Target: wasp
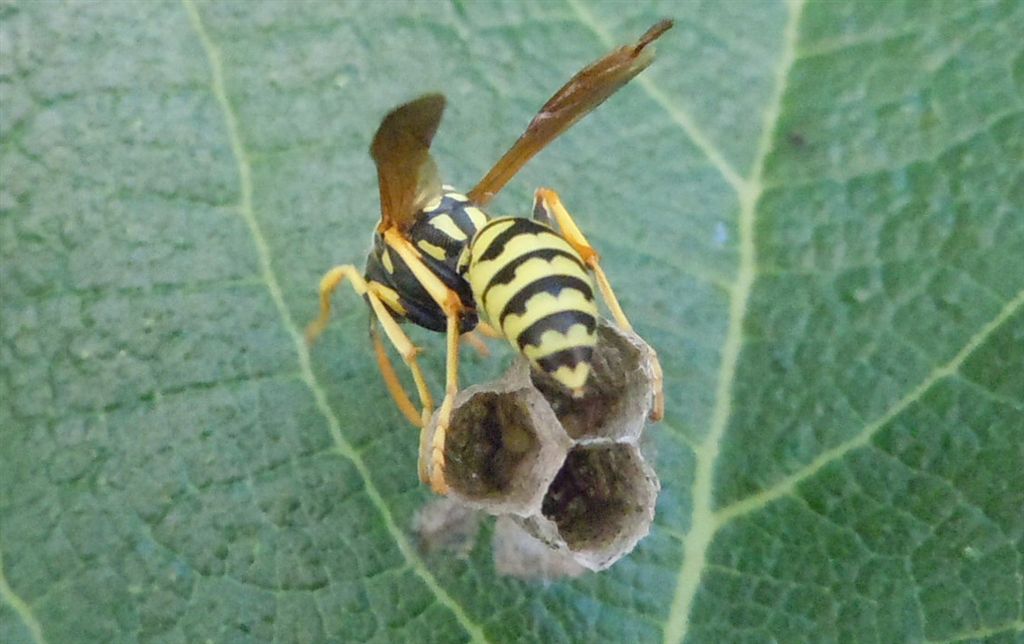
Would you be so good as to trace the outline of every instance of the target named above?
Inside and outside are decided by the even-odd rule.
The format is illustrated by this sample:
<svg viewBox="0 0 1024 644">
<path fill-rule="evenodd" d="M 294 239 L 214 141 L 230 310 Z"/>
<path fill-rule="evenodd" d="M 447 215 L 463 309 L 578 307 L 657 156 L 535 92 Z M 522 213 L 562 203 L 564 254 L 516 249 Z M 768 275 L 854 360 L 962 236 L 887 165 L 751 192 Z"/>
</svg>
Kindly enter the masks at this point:
<svg viewBox="0 0 1024 644">
<path fill-rule="evenodd" d="M 483 209 L 532 157 L 653 63 L 652 43 L 673 26 L 669 19 L 654 25 L 635 42 L 617 49 L 578 72 L 545 103 L 524 132 L 475 187 L 464 195 L 442 181 L 429 150 L 446 105 L 441 94 L 428 94 L 396 108 L 384 117 L 369 150 L 377 169 L 381 214 L 364 272 L 351 265 L 338 265 L 326 272 L 319 285 L 320 315 L 306 330 L 310 344 L 327 326 L 333 292 L 345 279 L 372 309 L 370 332 L 379 369 L 395 403 L 412 424 L 421 428 L 420 479 L 440 495 L 446 493 L 444 444 L 458 384 L 460 338 L 478 328 L 486 335 L 506 338 L 537 370 L 549 374 L 575 398 L 583 395 L 592 366 L 598 312 L 595 297 L 595 283 L 618 326 L 633 330 L 599 262 L 597 255 L 553 189 L 536 189 L 531 218 L 490 217 Z M 446 388 L 430 445 L 423 445 L 435 402 L 416 358 L 420 350 L 399 326 L 405 321 L 446 335 Z M 420 405 L 416 408 L 397 376 L 380 334 L 381 328 L 412 374 Z M 660 367 L 655 360 L 655 399 L 651 419 L 660 420 L 664 410 Z"/>
</svg>

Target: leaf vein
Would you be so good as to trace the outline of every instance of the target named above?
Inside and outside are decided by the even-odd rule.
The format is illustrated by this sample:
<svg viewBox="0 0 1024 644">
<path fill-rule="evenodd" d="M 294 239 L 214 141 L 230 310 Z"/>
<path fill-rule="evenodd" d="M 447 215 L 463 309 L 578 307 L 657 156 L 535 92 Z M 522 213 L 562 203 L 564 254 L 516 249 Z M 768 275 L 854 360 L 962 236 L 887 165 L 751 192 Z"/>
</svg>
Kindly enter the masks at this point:
<svg viewBox="0 0 1024 644">
<path fill-rule="evenodd" d="M 28 603 L 18 595 L 14 591 L 8 583 L 4 572 L 2 551 L 0 554 L 0 598 L 11 607 L 21 620 L 30 634 L 34 642 L 38 644 L 47 644 L 41 626 Z"/>
<path fill-rule="evenodd" d="M 779 481 L 770 487 L 735 502 L 715 512 L 715 521 L 719 526 L 764 507 L 768 504 L 791 493 L 800 483 L 819 472 L 822 468 L 843 457 L 852 450 L 865 446 L 875 434 L 911 405 L 918 401 L 938 382 L 957 375 L 960 367 L 981 344 L 1005 322 L 1024 306 L 1024 288 L 992 319 L 978 330 L 950 361 L 933 369 L 917 386 L 896 402 L 889 410 L 873 421 L 865 425 L 857 435 L 824 452 L 805 466 Z"/>
<path fill-rule="evenodd" d="M 1014 400 L 1010 396 L 997 393 L 985 387 L 980 383 L 972 379 L 965 374 L 959 373 L 957 376 L 959 380 L 969 388 L 991 402 L 1006 406 L 1014 410 L 1019 413 L 1024 414 L 1024 399 L 1020 400 Z"/>
<path fill-rule="evenodd" d="M 340 452 L 351 462 L 363 480 L 367 496 L 380 514 L 387 530 L 412 571 L 421 579 L 440 604 L 450 610 L 462 628 L 476 641 L 486 641 L 482 628 L 471 620 L 463 608 L 442 587 L 416 552 L 414 546 L 398 527 L 391 512 L 373 481 L 366 464 L 342 434 L 339 420 L 328 404 L 326 394 L 313 373 L 309 352 L 302 335 L 284 301 L 283 293 L 272 264 L 269 248 L 253 209 L 253 188 L 250 161 L 241 136 L 235 112 L 226 92 L 220 51 L 208 34 L 194 0 L 182 0 L 190 22 L 201 43 L 210 67 L 212 92 L 223 113 L 233 153 L 237 162 L 241 193 L 238 209 L 249 229 L 258 252 L 262 275 L 286 330 L 293 339 L 303 379 L 313 395 L 317 408 L 327 423 L 329 431 Z"/>
<path fill-rule="evenodd" d="M 930 644 L 950 644 L 967 640 L 981 640 L 994 637 L 1005 634 L 1024 633 L 1024 619 L 988 628 L 982 628 L 974 631 L 962 633 L 943 640 L 924 640 Z"/>
<path fill-rule="evenodd" d="M 732 166 L 715 144 L 696 122 L 689 112 L 677 105 L 645 75 L 641 75 L 635 79 L 635 83 L 642 87 L 651 99 L 663 109 L 684 132 L 736 193 L 740 194 L 749 189 L 747 183 Z M 568 5 L 578 17 L 581 23 L 593 32 L 605 47 L 611 48 L 617 46 L 616 42 L 605 28 L 597 22 L 592 13 L 578 0 L 567 0 Z"/>
<path fill-rule="evenodd" d="M 738 226 L 739 242 L 739 266 L 731 298 L 728 328 L 722 351 L 715 405 L 712 415 L 710 432 L 696 451 L 696 467 L 692 490 L 693 504 L 691 528 L 683 544 L 683 559 L 664 634 L 664 642 L 681 642 L 686 636 L 689 624 L 689 615 L 704 569 L 707 550 L 718 527 L 713 509 L 713 473 L 721 442 L 732 414 L 732 399 L 736 371 L 743 342 L 743 330 L 749 297 L 756 277 L 755 232 L 754 225 L 757 205 L 763 192 L 762 180 L 765 162 L 771 150 L 790 70 L 796 57 L 797 29 L 805 0 L 789 0 L 789 16 L 783 34 L 782 53 L 778 64 L 774 94 L 764 113 L 761 134 L 750 179 L 736 184 L 740 205 Z"/>
</svg>

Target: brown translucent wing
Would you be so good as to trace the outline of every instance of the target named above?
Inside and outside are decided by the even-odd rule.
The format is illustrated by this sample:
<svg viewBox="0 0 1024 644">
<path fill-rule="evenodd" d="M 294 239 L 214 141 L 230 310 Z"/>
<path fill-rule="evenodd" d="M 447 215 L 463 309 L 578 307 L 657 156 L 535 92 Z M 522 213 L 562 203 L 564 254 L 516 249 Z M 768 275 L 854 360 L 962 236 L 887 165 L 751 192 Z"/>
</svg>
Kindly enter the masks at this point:
<svg viewBox="0 0 1024 644">
<path fill-rule="evenodd" d="M 370 146 L 370 153 L 377 167 L 382 217 L 378 229 L 382 231 L 393 226 L 404 232 L 412 225 L 423 206 L 443 194 L 438 171 L 429 151 L 432 140 L 439 126 L 445 106 L 445 98 L 439 94 L 428 94 L 398 107 L 385 116 Z"/>
<path fill-rule="evenodd" d="M 552 96 L 533 119 L 524 133 L 479 183 L 468 194 L 471 200 L 480 205 L 488 203 L 528 161 L 567 129 L 603 102 L 653 62 L 653 49 L 647 47 L 674 25 L 671 20 L 663 20 L 652 26 L 636 43 L 619 48 L 580 71 Z"/>
</svg>

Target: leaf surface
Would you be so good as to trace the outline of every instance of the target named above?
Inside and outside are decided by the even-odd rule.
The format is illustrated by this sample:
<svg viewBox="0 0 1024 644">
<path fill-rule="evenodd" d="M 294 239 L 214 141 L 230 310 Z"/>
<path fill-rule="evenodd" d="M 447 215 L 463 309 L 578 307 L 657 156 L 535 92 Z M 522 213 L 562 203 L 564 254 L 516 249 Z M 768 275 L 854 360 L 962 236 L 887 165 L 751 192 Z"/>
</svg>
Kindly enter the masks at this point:
<svg viewBox="0 0 1024 644">
<path fill-rule="evenodd" d="M 0 323 L 0 523 L 0 640 L 15 641 L 878 641 L 1019 640 L 1024 630 L 1024 374 L 1024 5 L 1018 2 L 854 3 L 380 3 L 21 3 L 0 5 Z M 433 148 L 447 182 L 471 187 L 516 137 L 540 104 L 573 72 L 666 15 L 676 19 L 651 69 L 531 163 L 494 203 L 493 212 L 526 214 L 534 186 L 554 186 L 599 250 L 626 311 L 664 360 L 668 413 L 649 446 L 663 485 L 654 530 L 634 553 L 607 572 L 544 585 L 497 577 L 485 538 L 466 559 L 421 552 L 410 526 L 428 495 L 415 476 L 416 434 L 389 402 L 366 339 L 366 309 L 350 291 L 339 291 L 336 321 L 311 353 L 300 330 L 315 315 L 317 279 L 334 262 L 362 264 L 378 211 L 375 174 L 366 150 L 381 116 L 394 105 L 430 90 L 444 91 L 450 107 Z M 443 339 L 414 331 L 436 392 L 443 379 Z M 500 373 L 509 354 L 488 360 L 466 355 L 464 384 Z"/>
</svg>

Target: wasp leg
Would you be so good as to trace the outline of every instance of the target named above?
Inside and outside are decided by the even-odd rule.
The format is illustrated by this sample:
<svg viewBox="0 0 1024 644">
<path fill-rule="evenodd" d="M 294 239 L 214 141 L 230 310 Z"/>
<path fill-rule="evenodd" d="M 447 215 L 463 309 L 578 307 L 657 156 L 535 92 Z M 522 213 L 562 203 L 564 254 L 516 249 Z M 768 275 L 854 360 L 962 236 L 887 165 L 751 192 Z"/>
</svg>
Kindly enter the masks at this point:
<svg viewBox="0 0 1024 644">
<path fill-rule="evenodd" d="M 463 308 L 458 294 L 447 287 L 424 263 L 418 250 L 394 227 L 383 231 L 385 243 L 397 253 L 445 314 L 447 321 L 447 334 L 446 383 L 445 397 L 439 411 L 437 424 L 431 441 L 428 457 L 430 462 L 423 462 L 426 433 L 426 425 L 422 431 L 419 469 L 421 480 L 428 482 L 437 494 L 446 494 L 449 489 L 444 476 L 445 463 L 444 446 L 458 385 L 460 320 Z"/>
<path fill-rule="evenodd" d="M 484 357 L 489 357 L 491 354 L 489 347 L 479 336 L 492 339 L 502 339 L 505 337 L 489 324 L 483 321 L 479 321 L 476 328 L 472 331 L 463 334 L 462 339 Z"/>
<path fill-rule="evenodd" d="M 440 408 L 436 428 L 433 435 L 430 449 L 429 482 L 434 492 L 443 495 L 448 493 L 449 487 L 445 479 L 445 457 L 444 453 L 447 429 L 450 423 L 455 397 L 458 392 L 459 346 L 459 318 L 457 314 L 448 316 L 447 333 L 446 384 L 445 396 Z"/>
<path fill-rule="evenodd" d="M 553 189 L 539 188 L 535 191 L 534 212 L 543 214 L 546 218 L 557 222 L 563 236 L 580 255 L 584 262 L 594 273 L 603 296 L 612 314 L 619 326 L 628 331 L 633 331 L 632 326 L 621 307 L 599 263 L 600 256 L 589 243 L 561 202 L 557 193 Z"/>
<path fill-rule="evenodd" d="M 416 409 L 398 378 L 376 326 L 371 319 L 370 332 L 373 341 L 375 354 L 379 368 L 387 388 L 398 408 L 415 427 L 423 427 L 423 418 Z"/>
<path fill-rule="evenodd" d="M 373 283 L 367 284 L 357 269 L 351 265 L 341 265 L 331 269 L 322 277 L 320 285 L 320 315 L 306 328 L 306 341 L 311 344 L 322 332 L 329 321 L 331 306 L 331 296 L 343 280 L 347 279 L 357 294 L 366 297 L 374 313 L 392 344 L 401 356 L 412 374 L 423 409 L 418 417 L 409 398 L 397 377 L 383 347 L 375 328 L 371 327 L 378 364 L 387 387 L 398 407 L 414 426 L 423 427 L 433 411 L 433 399 L 416 358 L 420 350 L 414 346 L 390 313 L 373 287 Z"/>
<path fill-rule="evenodd" d="M 331 297 L 345 277 L 349 277 L 354 289 L 360 295 L 365 294 L 365 284 L 355 267 L 351 265 L 340 265 L 332 268 L 322 276 L 319 286 L 320 312 L 317 318 L 305 328 L 305 338 L 307 345 L 312 345 L 325 329 L 330 319 L 331 305 Z M 353 275 L 359 278 L 358 282 L 351 279 Z"/>
<path fill-rule="evenodd" d="M 412 374 L 422 406 L 422 411 L 419 422 L 412 423 L 418 427 L 424 427 L 433 412 L 434 406 L 433 398 L 416 358 L 422 349 L 414 345 L 395 320 L 376 291 L 374 282 L 369 282 L 367 295 L 371 305 L 388 338 L 400 355 Z M 382 371 L 390 392 L 392 384 L 388 382 L 386 374 Z M 401 407 L 400 401 L 396 398 L 396 403 Z M 401 386 L 396 380 L 394 384 Z"/>
<path fill-rule="evenodd" d="M 489 324 L 483 321 L 479 321 L 477 326 L 477 330 L 486 337 L 496 339 L 503 339 L 504 337 L 502 334 Z"/>
<path fill-rule="evenodd" d="M 490 349 L 476 333 L 475 331 L 470 331 L 463 334 L 459 339 L 472 347 L 479 355 L 485 358 L 490 357 Z"/>
<path fill-rule="evenodd" d="M 461 310 L 461 303 L 456 293 L 448 288 L 441 280 L 423 261 L 419 250 L 396 228 L 391 227 L 382 232 L 386 244 L 389 248 L 394 249 L 405 262 L 415 277 L 447 316 L 451 310 Z"/>
<path fill-rule="evenodd" d="M 535 218 L 552 220 L 556 221 L 563 237 L 580 255 L 584 262 L 593 272 L 604 300 L 618 325 L 626 331 L 633 332 L 633 328 L 621 307 L 608 279 L 599 263 L 600 256 L 587 240 L 563 205 L 557 193 L 553 190 L 546 188 L 538 188 L 535 193 L 534 206 L 533 210 Z M 655 393 L 654 406 L 650 415 L 652 421 L 662 420 L 664 412 L 663 373 L 656 353 L 652 362 Z"/>
</svg>

